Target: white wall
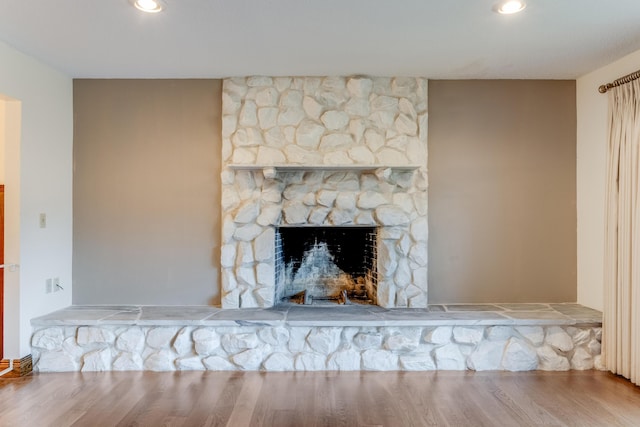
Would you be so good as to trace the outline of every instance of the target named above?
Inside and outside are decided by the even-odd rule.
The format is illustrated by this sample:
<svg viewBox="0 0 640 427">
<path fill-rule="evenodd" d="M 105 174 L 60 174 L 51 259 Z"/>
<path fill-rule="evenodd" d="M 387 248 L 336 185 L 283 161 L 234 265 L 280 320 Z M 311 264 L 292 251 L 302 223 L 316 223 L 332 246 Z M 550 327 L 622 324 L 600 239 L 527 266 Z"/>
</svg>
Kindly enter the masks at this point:
<svg viewBox="0 0 640 427">
<path fill-rule="evenodd" d="M 0 93 L 6 101 L 6 128 L 13 133 L 6 138 L 6 207 L 7 213 L 6 262 L 20 264 L 19 270 L 13 273 L 6 271 L 5 296 L 5 358 L 18 358 L 30 353 L 30 319 L 71 304 L 72 218 L 72 142 L 73 136 L 72 79 L 0 42 Z M 64 292 L 45 294 L 45 280 L 49 277 L 60 277 Z M 47 228 L 40 228 L 38 218 L 41 212 L 47 214 Z M 19 129 L 10 129 L 16 122 L 21 124 Z M 19 230 L 19 242 L 15 241 Z"/>
<path fill-rule="evenodd" d="M 578 303 L 597 309 L 603 309 L 604 215 L 607 134 L 608 95 L 599 93 L 597 89 L 600 85 L 614 80 L 622 76 L 640 69 L 640 50 L 617 61 L 581 77 L 577 81 L 577 255 Z"/>
</svg>

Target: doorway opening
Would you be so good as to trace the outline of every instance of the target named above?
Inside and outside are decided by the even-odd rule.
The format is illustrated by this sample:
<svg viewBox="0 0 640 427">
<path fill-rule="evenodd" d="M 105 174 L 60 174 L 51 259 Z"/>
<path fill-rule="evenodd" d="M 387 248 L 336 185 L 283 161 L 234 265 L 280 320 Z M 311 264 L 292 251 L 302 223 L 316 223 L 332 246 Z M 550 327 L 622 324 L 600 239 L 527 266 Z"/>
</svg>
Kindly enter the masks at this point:
<svg viewBox="0 0 640 427">
<path fill-rule="evenodd" d="M 20 101 L 0 94 L 0 228 L 0 264 L 8 267 L 0 269 L 0 359 L 19 356 L 20 335 L 19 298 L 20 280 L 19 273 L 15 264 L 7 264 L 7 262 L 18 263 L 20 252 L 19 232 L 20 216 L 20 159 L 21 117 L 22 107 Z"/>
</svg>

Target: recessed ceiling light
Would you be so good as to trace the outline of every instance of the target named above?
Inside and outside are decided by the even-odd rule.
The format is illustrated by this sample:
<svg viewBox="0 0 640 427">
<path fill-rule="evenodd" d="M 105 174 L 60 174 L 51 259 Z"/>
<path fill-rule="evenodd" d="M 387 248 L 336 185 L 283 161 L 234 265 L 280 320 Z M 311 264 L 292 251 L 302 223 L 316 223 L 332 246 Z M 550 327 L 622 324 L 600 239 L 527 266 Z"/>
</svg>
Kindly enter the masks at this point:
<svg viewBox="0 0 640 427">
<path fill-rule="evenodd" d="M 493 9 L 496 12 L 502 14 L 512 14 L 517 13 L 525 9 L 526 5 L 525 1 L 519 0 L 506 0 L 508 1 L 503 1 L 495 5 Z"/>
<path fill-rule="evenodd" d="M 131 0 L 131 2 L 138 10 L 149 13 L 158 13 L 164 9 L 163 3 L 159 0 Z"/>
</svg>

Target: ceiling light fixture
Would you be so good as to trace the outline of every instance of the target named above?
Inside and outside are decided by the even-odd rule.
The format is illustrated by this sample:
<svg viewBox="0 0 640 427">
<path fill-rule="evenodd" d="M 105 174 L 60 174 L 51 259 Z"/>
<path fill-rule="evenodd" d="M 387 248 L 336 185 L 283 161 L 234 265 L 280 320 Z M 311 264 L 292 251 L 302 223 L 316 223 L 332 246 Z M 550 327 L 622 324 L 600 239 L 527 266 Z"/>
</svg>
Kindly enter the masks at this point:
<svg viewBox="0 0 640 427">
<path fill-rule="evenodd" d="M 156 13 L 161 12 L 164 8 L 163 3 L 159 0 L 132 0 L 131 2 L 138 10 L 149 13 Z"/>
<path fill-rule="evenodd" d="M 500 14 L 512 14 L 520 12 L 526 8 L 526 3 L 521 0 L 507 0 L 496 4 L 493 9 L 496 12 Z"/>
</svg>

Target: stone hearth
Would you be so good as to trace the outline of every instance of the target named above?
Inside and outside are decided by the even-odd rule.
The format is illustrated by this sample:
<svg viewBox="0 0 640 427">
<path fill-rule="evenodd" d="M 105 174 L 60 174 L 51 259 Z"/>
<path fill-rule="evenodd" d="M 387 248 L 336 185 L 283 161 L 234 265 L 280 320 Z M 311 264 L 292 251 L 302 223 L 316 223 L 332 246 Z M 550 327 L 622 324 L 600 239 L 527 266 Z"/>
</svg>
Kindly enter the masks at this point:
<svg viewBox="0 0 640 427">
<path fill-rule="evenodd" d="M 559 370 L 600 368 L 601 313 L 575 304 L 485 304 L 481 305 L 432 305 L 427 309 L 387 309 L 377 306 L 300 307 L 294 306 L 266 309 L 224 310 L 211 307 L 95 306 L 73 306 L 33 320 L 32 350 L 35 371 L 69 371 L 149 370 L 154 371 L 193 370 L 253 370 L 276 371 L 339 370 Z"/>
<path fill-rule="evenodd" d="M 317 77 L 249 77 L 225 79 L 223 86 L 222 208 L 224 213 L 221 251 L 223 308 L 272 307 L 275 302 L 275 227 L 285 225 L 314 225 L 329 226 L 362 225 L 379 227 L 376 302 L 383 307 L 427 307 L 427 81 L 421 78 Z"/>
</svg>

